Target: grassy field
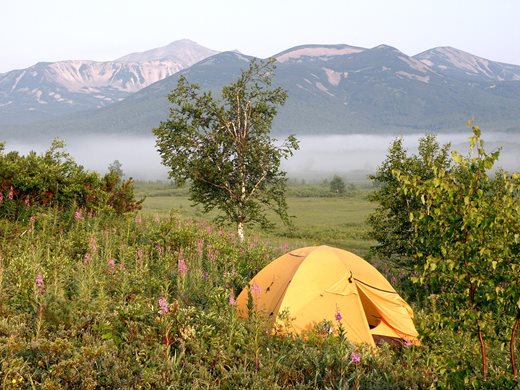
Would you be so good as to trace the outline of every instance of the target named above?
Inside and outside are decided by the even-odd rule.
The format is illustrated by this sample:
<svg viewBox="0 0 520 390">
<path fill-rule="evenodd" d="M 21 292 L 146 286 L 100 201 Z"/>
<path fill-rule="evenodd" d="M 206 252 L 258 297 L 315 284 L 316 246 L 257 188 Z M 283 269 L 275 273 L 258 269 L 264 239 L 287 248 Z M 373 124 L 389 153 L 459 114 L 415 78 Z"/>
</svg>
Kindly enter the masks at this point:
<svg viewBox="0 0 520 390">
<path fill-rule="evenodd" d="M 263 242 L 272 246 L 286 246 L 294 247 L 310 245 L 329 245 L 336 246 L 366 257 L 370 247 L 375 243 L 368 238 L 366 220 L 367 216 L 374 210 L 375 206 L 366 199 L 370 189 L 358 189 L 344 196 L 330 196 L 328 189 L 318 185 L 310 185 L 302 186 L 294 185 L 289 187 L 287 200 L 290 214 L 293 218 L 293 227 L 289 228 L 278 223 L 273 230 L 266 232 L 254 228 L 248 232 Z M 210 221 L 216 216 L 216 212 L 205 214 L 200 206 L 192 206 L 186 188 L 176 189 L 167 183 L 137 183 L 136 190 L 137 196 L 146 196 L 143 209 L 143 214 L 164 216 L 173 211 L 185 218 L 202 218 Z M 270 220 L 277 221 L 276 215 L 272 214 Z M 314 196 L 301 196 L 307 193 Z"/>
</svg>

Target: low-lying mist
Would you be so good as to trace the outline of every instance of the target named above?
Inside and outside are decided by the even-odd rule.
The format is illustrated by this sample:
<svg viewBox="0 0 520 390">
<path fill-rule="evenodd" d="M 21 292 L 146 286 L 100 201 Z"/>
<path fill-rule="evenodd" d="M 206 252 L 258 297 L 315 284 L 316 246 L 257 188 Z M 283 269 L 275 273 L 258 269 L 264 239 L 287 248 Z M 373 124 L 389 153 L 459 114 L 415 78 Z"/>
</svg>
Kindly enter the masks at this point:
<svg viewBox="0 0 520 390">
<path fill-rule="evenodd" d="M 354 134 L 352 135 L 299 136 L 300 148 L 289 160 L 283 162 L 282 168 L 287 171 L 290 178 L 312 181 L 338 174 L 350 181 L 365 181 L 367 174 L 372 173 L 385 158 L 390 144 L 397 136 L 393 135 L 378 135 Z M 167 180 L 167 170 L 161 163 L 159 155 L 155 148 L 155 139 L 151 136 L 143 137 L 115 135 L 92 135 L 66 138 L 66 149 L 78 163 L 89 169 L 104 173 L 114 160 L 119 161 L 126 176 L 141 180 Z M 503 147 L 498 165 L 510 171 L 520 171 L 520 134 L 504 133 L 484 134 L 486 150 L 490 151 L 499 147 Z M 465 154 L 467 153 L 469 133 L 445 134 L 438 134 L 439 143 L 451 142 L 453 148 Z M 49 148 L 51 141 L 44 143 L 37 143 L 15 141 L 6 143 L 6 151 L 15 150 L 25 154 L 30 151 L 43 152 Z M 424 134 L 403 135 L 404 144 L 411 154 L 416 152 L 419 138 Z"/>
</svg>

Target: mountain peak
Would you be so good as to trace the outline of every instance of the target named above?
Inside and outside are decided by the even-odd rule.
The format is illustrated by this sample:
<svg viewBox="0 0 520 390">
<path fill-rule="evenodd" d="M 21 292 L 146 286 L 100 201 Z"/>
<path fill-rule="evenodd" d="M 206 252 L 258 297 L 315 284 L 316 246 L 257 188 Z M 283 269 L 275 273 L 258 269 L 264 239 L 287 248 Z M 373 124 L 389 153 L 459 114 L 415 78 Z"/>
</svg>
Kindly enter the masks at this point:
<svg viewBox="0 0 520 390">
<path fill-rule="evenodd" d="M 432 67 L 438 72 L 449 76 L 473 80 L 488 81 L 520 80 L 520 66 L 500 63 L 489 60 L 449 46 L 444 46 L 431 49 L 418 54 L 413 57 L 427 65 Z"/>
<path fill-rule="evenodd" d="M 169 43 L 168 45 L 142 52 L 135 52 L 119 58 L 114 62 L 140 62 L 160 60 L 172 60 L 177 62 L 184 67 L 188 67 L 201 60 L 218 53 L 218 52 L 202 46 L 195 42 L 188 39 L 182 39 Z"/>
</svg>

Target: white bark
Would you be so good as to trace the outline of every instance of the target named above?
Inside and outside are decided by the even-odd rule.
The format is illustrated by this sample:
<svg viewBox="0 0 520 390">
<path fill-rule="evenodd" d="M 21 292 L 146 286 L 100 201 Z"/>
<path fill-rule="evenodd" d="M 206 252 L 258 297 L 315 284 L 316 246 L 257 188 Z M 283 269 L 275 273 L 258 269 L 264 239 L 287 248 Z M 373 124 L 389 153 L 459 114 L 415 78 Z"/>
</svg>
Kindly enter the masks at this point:
<svg viewBox="0 0 520 390">
<path fill-rule="evenodd" d="M 242 244 L 244 241 L 244 226 L 243 222 L 238 222 L 237 225 L 237 232 L 239 239 L 239 240 Z"/>
</svg>

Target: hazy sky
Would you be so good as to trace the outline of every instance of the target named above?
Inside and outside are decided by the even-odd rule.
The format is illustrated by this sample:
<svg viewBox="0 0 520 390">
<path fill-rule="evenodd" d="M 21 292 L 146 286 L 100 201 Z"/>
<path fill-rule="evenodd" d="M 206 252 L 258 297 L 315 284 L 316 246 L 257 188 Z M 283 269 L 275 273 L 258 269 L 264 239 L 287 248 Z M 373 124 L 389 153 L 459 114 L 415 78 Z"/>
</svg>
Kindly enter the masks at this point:
<svg viewBox="0 0 520 390">
<path fill-rule="evenodd" d="M 54 61 L 72 59 L 111 60 L 131 52 L 142 51 L 165 45 L 175 40 L 188 38 L 215 50 L 239 50 L 243 53 L 265 58 L 296 45 L 314 43 L 333 44 L 342 43 L 371 48 L 382 43 L 393 46 L 410 55 L 438 46 L 452 46 L 489 59 L 520 65 L 520 1 L 514 0 L 288 0 L 91 0 L 2 0 L 0 4 L 0 73 L 29 66 L 40 61 Z"/>
</svg>

